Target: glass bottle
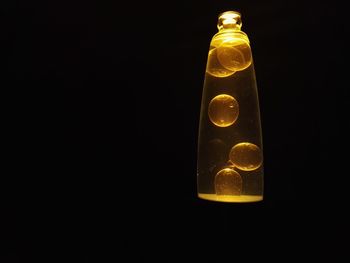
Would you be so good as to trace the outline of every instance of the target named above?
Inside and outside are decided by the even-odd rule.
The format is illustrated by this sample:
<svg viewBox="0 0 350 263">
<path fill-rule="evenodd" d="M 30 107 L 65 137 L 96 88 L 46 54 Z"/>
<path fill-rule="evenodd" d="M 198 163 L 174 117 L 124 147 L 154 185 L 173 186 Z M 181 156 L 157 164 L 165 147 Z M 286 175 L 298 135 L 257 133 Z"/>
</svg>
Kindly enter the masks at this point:
<svg viewBox="0 0 350 263">
<path fill-rule="evenodd" d="M 226 202 L 254 202 L 263 200 L 263 154 L 260 115 L 257 88 L 250 44 L 247 34 L 241 31 L 241 14 L 234 11 L 228 11 L 219 15 L 217 24 L 219 32 L 214 35 L 211 41 L 208 56 L 202 97 L 198 143 L 197 178 L 197 188 L 199 198 L 215 201 Z"/>
</svg>

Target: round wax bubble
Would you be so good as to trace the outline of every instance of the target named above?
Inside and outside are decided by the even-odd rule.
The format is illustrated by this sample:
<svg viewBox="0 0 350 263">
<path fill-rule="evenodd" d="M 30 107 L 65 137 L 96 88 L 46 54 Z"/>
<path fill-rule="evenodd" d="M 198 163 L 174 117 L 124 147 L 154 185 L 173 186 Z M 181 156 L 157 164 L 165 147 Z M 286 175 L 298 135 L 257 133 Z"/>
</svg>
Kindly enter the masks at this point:
<svg viewBox="0 0 350 263">
<path fill-rule="evenodd" d="M 261 166 L 263 157 L 262 158 L 262 153 L 259 147 L 254 144 L 246 142 L 242 142 L 244 143 L 235 144 L 237 145 L 233 146 L 229 154 L 230 161 L 232 162 L 234 166 L 241 170 L 246 171 L 250 171 L 258 169 Z"/>
<path fill-rule="evenodd" d="M 232 168 L 224 168 L 217 173 L 215 177 L 215 190 L 217 195 L 241 195 L 242 189 L 242 179 L 239 173 L 237 172 Z"/>
<path fill-rule="evenodd" d="M 208 113 L 210 119 L 213 124 L 220 127 L 227 127 L 233 124 L 237 120 L 239 113 L 239 105 L 235 98 L 229 95 L 225 94 L 221 94 L 213 98 L 209 104 Z"/>
</svg>

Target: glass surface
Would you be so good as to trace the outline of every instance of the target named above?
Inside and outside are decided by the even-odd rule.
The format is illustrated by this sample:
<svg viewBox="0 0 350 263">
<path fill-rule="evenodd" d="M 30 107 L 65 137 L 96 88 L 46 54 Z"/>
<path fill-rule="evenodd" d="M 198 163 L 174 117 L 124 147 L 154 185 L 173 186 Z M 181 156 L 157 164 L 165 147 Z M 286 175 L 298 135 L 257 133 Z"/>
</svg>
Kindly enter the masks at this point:
<svg viewBox="0 0 350 263">
<path fill-rule="evenodd" d="M 252 54 L 248 37 L 241 29 L 241 15 L 233 10 L 220 15 L 218 21 L 219 32 L 213 36 L 209 50 L 202 97 L 198 143 L 197 181 L 198 197 L 213 201 L 230 202 L 255 202 L 263 199 L 263 153 L 258 96 Z"/>
</svg>

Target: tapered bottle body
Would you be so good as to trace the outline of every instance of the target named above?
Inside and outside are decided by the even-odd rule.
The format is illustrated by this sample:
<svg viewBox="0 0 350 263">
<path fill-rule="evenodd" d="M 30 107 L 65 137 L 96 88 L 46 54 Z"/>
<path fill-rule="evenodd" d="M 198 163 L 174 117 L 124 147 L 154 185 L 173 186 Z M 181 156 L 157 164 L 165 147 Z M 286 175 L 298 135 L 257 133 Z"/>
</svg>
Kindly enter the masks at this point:
<svg viewBox="0 0 350 263">
<path fill-rule="evenodd" d="M 198 142 L 197 179 L 198 196 L 203 199 L 226 202 L 254 202 L 263 200 L 263 151 L 260 114 L 257 88 L 251 48 L 248 37 L 241 29 L 241 16 L 238 12 L 229 11 L 220 15 L 218 25 L 219 31 L 212 39 L 209 50 L 202 96 Z"/>
</svg>

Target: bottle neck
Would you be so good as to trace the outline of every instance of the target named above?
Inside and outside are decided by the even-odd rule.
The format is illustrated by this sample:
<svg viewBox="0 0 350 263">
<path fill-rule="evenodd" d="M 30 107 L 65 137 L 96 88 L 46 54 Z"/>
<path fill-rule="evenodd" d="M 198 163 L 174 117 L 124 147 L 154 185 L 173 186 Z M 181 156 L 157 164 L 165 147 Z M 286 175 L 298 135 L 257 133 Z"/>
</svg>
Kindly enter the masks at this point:
<svg viewBox="0 0 350 263">
<path fill-rule="evenodd" d="M 219 15 L 217 26 L 217 27 L 220 33 L 221 30 L 227 30 L 240 31 L 242 24 L 241 17 L 240 13 L 233 11 L 228 11 Z"/>
<path fill-rule="evenodd" d="M 241 27 L 236 25 L 232 25 L 232 27 L 223 28 L 219 29 L 218 33 L 234 32 L 242 32 L 241 29 Z"/>
<path fill-rule="evenodd" d="M 234 21 L 223 21 L 227 23 L 225 24 L 218 24 L 218 27 L 217 25 L 219 32 L 221 32 L 236 31 L 240 31 L 241 29 L 241 24 L 238 24 Z"/>
</svg>

